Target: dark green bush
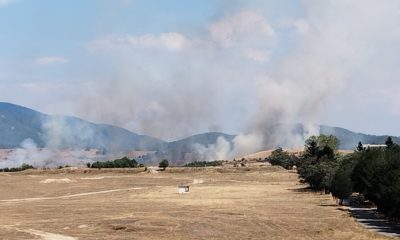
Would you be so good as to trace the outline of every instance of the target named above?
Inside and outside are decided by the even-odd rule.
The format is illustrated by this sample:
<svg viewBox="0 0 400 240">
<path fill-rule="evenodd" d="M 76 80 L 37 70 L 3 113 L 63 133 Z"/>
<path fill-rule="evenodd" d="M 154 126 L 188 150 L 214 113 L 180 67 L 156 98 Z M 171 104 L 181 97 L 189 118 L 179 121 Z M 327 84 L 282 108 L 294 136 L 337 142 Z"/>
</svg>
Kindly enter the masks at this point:
<svg viewBox="0 0 400 240">
<path fill-rule="evenodd" d="M 169 163 L 167 159 L 163 159 L 159 164 L 159 167 L 164 169 L 165 170 L 169 165 Z"/>
<path fill-rule="evenodd" d="M 193 161 L 195 162 L 188 163 L 183 166 L 186 167 L 200 167 L 217 166 L 221 166 L 223 162 L 224 161 Z"/>
<path fill-rule="evenodd" d="M 134 159 L 130 159 L 126 157 L 124 157 L 120 159 L 116 159 L 112 161 L 108 161 L 102 162 L 99 161 L 92 163 L 91 166 L 89 162 L 87 165 L 88 167 L 95 168 L 134 168 L 138 167 L 138 164 L 136 160 Z"/>
<path fill-rule="evenodd" d="M 23 163 L 20 167 L 12 168 L 6 168 L 0 169 L 0 172 L 14 172 L 23 171 L 29 169 L 33 169 L 35 168 L 31 165 Z"/>
<path fill-rule="evenodd" d="M 281 148 L 277 148 L 279 149 L 274 150 L 269 157 L 266 158 L 266 162 L 267 161 L 271 163 L 271 165 L 276 165 L 281 166 L 286 169 L 292 169 L 297 163 L 298 159 L 294 154 L 290 154 L 286 151 L 285 151 Z"/>
</svg>

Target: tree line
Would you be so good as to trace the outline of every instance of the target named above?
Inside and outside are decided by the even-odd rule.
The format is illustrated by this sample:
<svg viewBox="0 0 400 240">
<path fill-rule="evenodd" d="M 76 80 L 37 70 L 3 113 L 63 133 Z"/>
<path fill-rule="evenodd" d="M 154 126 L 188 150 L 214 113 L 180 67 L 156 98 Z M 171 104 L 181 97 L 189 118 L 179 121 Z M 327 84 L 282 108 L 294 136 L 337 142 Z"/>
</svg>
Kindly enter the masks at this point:
<svg viewBox="0 0 400 240">
<path fill-rule="evenodd" d="M 386 147 L 370 148 L 364 148 L 361 141 L 353 153 L 346 155 L 342 155 L 338 153 L 339 140 L 334 135 L 321 135 L 319 136 L 313 136 L 306 140 L 304 152 L 299 156 L 289 153 L 280 148 L 273 151 L 271 155 L 265 159 L 273 165 L 279 165 L 287 169 L 296 168 L 302 182 L 307 183 L 311 189 L 327 193 L 331 193 L 334 197 L 341 199 L 347 199 L 354 193 L 358 193 L 376 205 L 379 211 L 392 218 L 400 218 L 400 146 L 392 142 L 391 136 L 385 141 Z"/>
<path fill-rule="evenodd" d="M 35 168 L 31 165 L 24 163 L 19 167 L 6 168 L 2 168 L 1 167 L 0 172 L 14 172 L 23 171 L 29 169 L 33 169 Z"/>
<path fill-rule="evenodd" d="M 128 157 L 124 157 L 120 159 L 111 160 L 102 162 L 98 161 L 97 161 L 93 163 L 87 163 L 87 167 L 90 168 L 134 168 L 139 167 L 139 166 L 138 162 L 134 159 L 129 159 Z"/>
<path fill-rule="evenodd" d="M 224 161 L 217 160 L 215 161 L 196 161 L 185 164 L 184 167 L 205 167 L 214 166 L 212 167 L 217 166 L 222 166 L 223 162 Z"/>
<path fill-rule="evenodd" d="M 393 218 L 400 218 L 400 146 L 392 141 L 390 136 L 386 142 L 386 147 L 376 148 L 357 149 L 357 151 L 345 158 L 341 163 L 335 175 L 332 192 L 333 195 L 339 198 L 348 198 L 352 192 L 357 192 L 361 194 L 376 205 L 378 210 L 387 216 Z"/>
</svg>

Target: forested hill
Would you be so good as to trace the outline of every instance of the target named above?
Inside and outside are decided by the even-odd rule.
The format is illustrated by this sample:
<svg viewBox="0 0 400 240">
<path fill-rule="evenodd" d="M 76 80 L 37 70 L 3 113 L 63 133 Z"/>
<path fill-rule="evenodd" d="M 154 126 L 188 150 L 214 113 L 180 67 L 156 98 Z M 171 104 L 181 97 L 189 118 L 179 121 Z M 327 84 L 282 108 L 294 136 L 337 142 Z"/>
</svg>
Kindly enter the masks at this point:
<svg viewBox="0 0 400 240">
<path fill-rule="evenodd" d="M 140 135 L 119 127 L 105 124 L 95 124 L 75 117 L 47 115 L 28 108 L 9 103 L 0 103 L 0 148 L 17 148 L 25 139 L 30 138 L 36 143 L 38 147 L 44 147 L 51 143 L 59 148 L 72 148 L 76 149 L 91 148 L 103 149 L 116 152 L 130 150 L 139 150 L 158 151 L 163 153 L 163 155 L 175 159 L 181 158 L 183 153 L 192 152 L 194 144 L 198 144 L 206 146 L 215 143 L 218 137 L 222 137 L 229 142 L 232 146 L 235 135 L 230 135 L 222 133 L 211 132 L 195 135 L 176 141 L 168 142 L 152 137 L 144 135 Z M 323 134 L 332 134 L 338 137 L 340 141 L 340 149 L 354 149 L 358 142 L 382 144 L 388 136 L 377 136 L 360 133 L 356 133 L 346 129 L 320 125 L 320 132 Z M 289 126 L 294 134 L 304 135 L 305 131 L 303 125 L 299 124 L 294 124 Z M 400 143 L 399 137 L 393 137 L 394 142 Z M 272 132 L 277 128 L 272 128 L 268 131 Z M 265 146 L 265 148 L 272 148 L 276 146 Z"/>
<path fill-rule="evenodd" d="M 166 142 L 152 137 L 136 134 L 122 128 L 105 124 L 96 124 L 75 117 L 65 116 L 54 116 L 45 114 L 20 106 L 8 103 L 0 103 L 0 148 L 17 148 L 25 139 L 30 138 L 36 143 L 38 147 L 44 147 L 47 145 L 53 145 L 58 148 L 72 148 L 76 149 L 91 148 L 103 149 L 111 151 L 137 150 L 156 150 L 166 148 Z"/>
</svg>

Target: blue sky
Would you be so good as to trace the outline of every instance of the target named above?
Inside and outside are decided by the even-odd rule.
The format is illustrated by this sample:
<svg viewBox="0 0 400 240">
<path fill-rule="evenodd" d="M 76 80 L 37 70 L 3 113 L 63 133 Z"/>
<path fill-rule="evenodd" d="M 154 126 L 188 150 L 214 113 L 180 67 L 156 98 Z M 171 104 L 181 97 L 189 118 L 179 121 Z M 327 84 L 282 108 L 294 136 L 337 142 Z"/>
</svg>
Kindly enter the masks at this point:
<svg viewBox="0 0 400 240">
<path fill-rule="evenodd" d="M 63 54 L 74 52 L 83 47 L 84 43 L 98 36 L 109 34 L 142 34 L 150 32 L 157 33 L 167 31 L 175 31 L 190 27 L 190 25 L 203 24 L 216 12 L 217 1 L 169 1 L 161 6 L 160 1 L 124 1 L 90 0 L 86 1 L 74 0 L 68 1 L 34 0 L 20 0 L 11 3 L 7 6 L 0 7 L 0 22 L 2 31 L 1 38 L 2 43 L 1 50 L 9 56 L 22 56 L 30 54 L 47 54 L 52 52 Z"/>
<path fill-rule="evenodd" d="M 378 3 L 371 1 L 310 1 L 170 0 L 86 0 L 53 1 L 49 0 L 0 0 L 0 100 L 23 105 L 49 113 L 74 115 L 94 121 L 115 124 L 136 132 L 171 139 L 211 130 L 232 133 L 261 131 L 278 122 L 297 122 L 329 124 L 367 133 L 400 135 L 400 127 L 397 123 L 400 116 L 400 99 L 397 95 L 400 85 L 398 79 L 400 72 L 397 68 L 400 32 L 399 2 L 388 0 Z"/>
</svg>

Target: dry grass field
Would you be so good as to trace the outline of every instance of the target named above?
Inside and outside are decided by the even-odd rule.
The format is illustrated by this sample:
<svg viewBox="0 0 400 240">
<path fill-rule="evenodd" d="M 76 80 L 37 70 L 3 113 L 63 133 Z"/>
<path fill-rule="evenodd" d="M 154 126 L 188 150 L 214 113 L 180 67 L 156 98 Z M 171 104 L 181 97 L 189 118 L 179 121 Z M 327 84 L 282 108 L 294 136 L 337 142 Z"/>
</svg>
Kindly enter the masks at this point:
<svg viewBox="0 0 400 240">
<path fill-rule="evenodd" d="M 345 210 L 338 208 L 330 196 L 304 191 L 304 185 L 298 183 L 296 174 L 277 167 L 267 166 L 248 167 L 237 168 L 230 167 L 218 168 L 171 168 L 157 174 L 144 172 L 143 169 L 110 171 L 93 169 L 62 170 L 32 170 L 16 173 L 0 173 L 0 239 L 109 239 L 282 239 L 390 239 L 378 235 L 363 228 L 352 219 Z M 189 184 L 191 188 L 189 194 L 177 194 L 178 184 Z"/>
<path fill-rule="evenodd" d="M 243 158 L 250 160 L 255 159 L 264 159 L 270 156 L 275 149 L 268 149 L 270 150 L 266 150 L 258 152 L 244 156 Z M 304 149 L 303 148 L 299 148 L 297 149 L 283 149 L 283 150 L 288 152 L 291 154 L 299 155 L 303 153 Z M 349 154 L 354 152 L 354 150 L 338 150 L 338 153 L 344 155 Z"/>
</svg>

